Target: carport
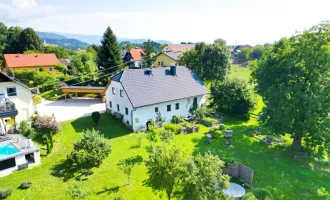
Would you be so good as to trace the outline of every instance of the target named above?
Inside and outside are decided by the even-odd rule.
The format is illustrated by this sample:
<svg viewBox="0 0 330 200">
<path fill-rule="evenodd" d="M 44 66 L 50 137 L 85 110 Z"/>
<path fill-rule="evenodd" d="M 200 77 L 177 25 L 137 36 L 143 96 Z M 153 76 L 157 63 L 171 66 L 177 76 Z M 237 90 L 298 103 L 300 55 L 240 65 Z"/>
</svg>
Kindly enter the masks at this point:
<svg viewBox="0 0 330 200">
<path fill-rule="evenodd" d="M 96 94 L 100 94 L 102 97 L 102 102 L 105 102 L 105 87 L 101 87 L 85 86 L 66 86 L 61 88 L 62 92 L 63 93 L 65 97 L 65 102 L 67 99 L 66 97 L 68 93 L 75 93 L 76 97 L 78 93 L 88 93 L 92 94 L 92 93 Z"/>
</svg>

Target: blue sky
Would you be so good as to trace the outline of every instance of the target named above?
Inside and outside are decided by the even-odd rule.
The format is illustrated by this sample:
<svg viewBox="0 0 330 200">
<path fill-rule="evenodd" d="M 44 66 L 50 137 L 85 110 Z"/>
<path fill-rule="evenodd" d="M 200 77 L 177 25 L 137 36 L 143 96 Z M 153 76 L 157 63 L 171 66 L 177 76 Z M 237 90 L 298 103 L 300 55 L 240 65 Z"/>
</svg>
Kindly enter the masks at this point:
<svg viewBox="0 0 330 200">
<path fill-rule="evenodd" d="M 283 37 L 292 35 L 297 30 L 301 31 L 324 20 L 330 19 L 330 0 L 316 0 L 312 1 L 302 0 L 198 0 L 168 0 L 164 1 L 150 0 L 127 0 L 123 1 L 103 0 L 0 0 L 0 20 L 10 26 L 15 25 L 26 27 L 31 27 L 39 31 L 60 32 L 69 33 L 101 35 L 109 25 L 118 37 L 162 39 L 177 43 L 184 41 L 196 42 L 200 41 L 211 42 L 217 38 L 223 38 L 230 44 L 258 44 L 271 43 Z"/>
</svg>

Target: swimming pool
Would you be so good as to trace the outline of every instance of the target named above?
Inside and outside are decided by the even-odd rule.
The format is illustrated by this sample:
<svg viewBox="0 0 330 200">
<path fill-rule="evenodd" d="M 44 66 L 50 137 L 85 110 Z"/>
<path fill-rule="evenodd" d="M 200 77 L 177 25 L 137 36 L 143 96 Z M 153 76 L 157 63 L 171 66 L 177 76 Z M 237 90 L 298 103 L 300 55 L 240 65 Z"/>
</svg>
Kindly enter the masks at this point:
<svg viewBox="0 0 330 200">
<path fill-rule="evenodd" d="M 0 158 L 13 154 L 17 153 L 20 151 L 11 143 L 10 143 L 0 146 Z"/>
</svg>

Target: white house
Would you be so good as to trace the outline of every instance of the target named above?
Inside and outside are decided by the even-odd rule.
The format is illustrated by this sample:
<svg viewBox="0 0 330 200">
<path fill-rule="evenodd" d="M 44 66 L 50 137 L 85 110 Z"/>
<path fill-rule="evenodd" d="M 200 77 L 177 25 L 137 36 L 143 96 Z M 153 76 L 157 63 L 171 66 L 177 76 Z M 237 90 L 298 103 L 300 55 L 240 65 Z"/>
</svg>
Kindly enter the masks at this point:
<svg viewBox="0 0 330 200">
<path fill-rule="evenodd" d="M 186 117 L 190 116 L 189 110 L 195 101 L 199 105 L 205 105 L 206 101 L 206 95 L 209 91 L 197 75 L 186 67 L 178 66 L 172 66 L 170 67 L 163 67 L 148 69 L 133 69 L 123 70 L 112 78 L 106 89 L 106 99 L 107 109 L 119 113 L 123 115 L 123 123 L 130 125 L 134 131 L 146 129 L 147 125 L 151 120 L 155 121 L 156 115 L 159 112 L 165 118 L 166 122 L 170 122 L 173 116 L 176 115 Z"/>
<path fill-rule="evenodd" d="M 32 97 L 32 92 L 27 86 L 20 82 L 0 72 L 0 118 L 11 117 L 15 117 L 16 123 L 22 120 L 26 120 L 34 113 Z"/>
</svg>

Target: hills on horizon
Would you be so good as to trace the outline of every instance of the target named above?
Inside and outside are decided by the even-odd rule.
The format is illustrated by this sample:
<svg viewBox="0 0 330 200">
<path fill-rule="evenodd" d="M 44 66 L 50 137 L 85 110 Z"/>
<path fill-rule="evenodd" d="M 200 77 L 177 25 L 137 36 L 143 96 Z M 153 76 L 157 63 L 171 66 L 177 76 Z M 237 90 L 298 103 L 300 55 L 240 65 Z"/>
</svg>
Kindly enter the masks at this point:
<svg viewBox="0 0 330 200">
<path fill-rule="evenodd" d="M 59 46 L 68 48 L 70 49 L 85 48 L 89 45 L 94 44 L 100 44 L 102 37 L 101 35 L 95 35 L 73 34 L 64 33 L 52 32 L 42 32 L 36 31 L 36 32 L 42 41 L 42 43 L 45 39 L 48 44 L 54 44 Z M 117 37 L 118 43 L 119 43 L 123 41 L 128 41 L 132 43 L 140 44 L 148 41 L 148 39 L 140 38 L 142 39 L 123 38 Z M 172 43 L 166 40 L 152 40 L 155 42 L 162 44 L 167 43 L 165 44 L 170 44 Z"/>
</svg>

